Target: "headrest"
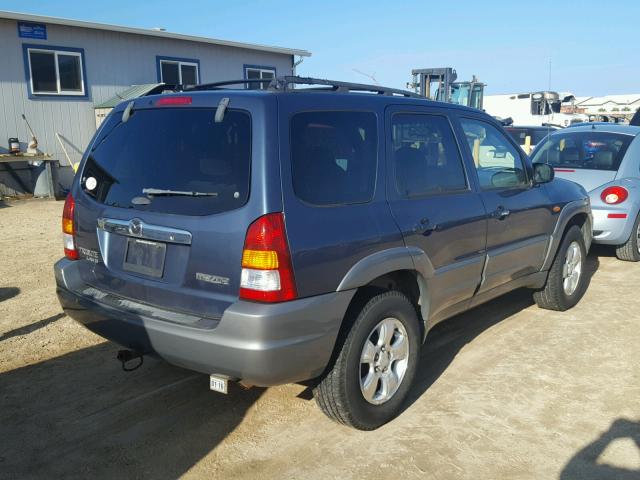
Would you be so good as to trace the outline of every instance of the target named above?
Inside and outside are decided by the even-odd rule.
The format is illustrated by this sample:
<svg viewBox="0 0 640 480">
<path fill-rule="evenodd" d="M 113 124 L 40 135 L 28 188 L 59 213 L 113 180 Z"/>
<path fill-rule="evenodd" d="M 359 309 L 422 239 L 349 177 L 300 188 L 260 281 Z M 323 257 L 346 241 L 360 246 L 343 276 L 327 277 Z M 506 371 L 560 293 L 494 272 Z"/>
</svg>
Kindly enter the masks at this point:
<svg viewBox="0 0 640 480">
<path fill-rule="evenodd" d="M 573 147 L 568 147 L 563 150 L 562 150 L 561 154 L 562 162 L 565 163 L 574 163 L 578 162 L 579 158 L 579 152 L 577 148 Z"/>
<path fill-rule="evenodd" d="M 604 150 L 595 152 L 594 157 L 594 164 L 596 168 L 603 169 L 612 169 L 614 161 L 613 152 Z"/>
</svg>

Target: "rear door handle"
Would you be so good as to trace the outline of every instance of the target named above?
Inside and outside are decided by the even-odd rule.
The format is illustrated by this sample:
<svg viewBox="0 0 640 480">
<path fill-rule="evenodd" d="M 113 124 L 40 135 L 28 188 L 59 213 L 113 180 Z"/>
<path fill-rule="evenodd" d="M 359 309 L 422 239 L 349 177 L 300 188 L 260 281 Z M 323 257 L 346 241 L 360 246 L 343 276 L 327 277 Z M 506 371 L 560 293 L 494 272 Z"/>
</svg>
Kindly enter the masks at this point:
<svg viewBox="0 0 640 480">
<path fill-rule="evenodd" d="M 413 228 L 413 232 L 416 233 L 420 233 L 422 234 L 431 232 L 437 229 L 437 225 L 431 223 L 428 218 L 422 218 Z"/>
<path fill-rule="evenodd" d="M 498 219 L 501 220 L 505 218 L 510 215 L 511 212 L 503 206 L 499 206 L 493 213 L 493 216 Z"/>
</svg>

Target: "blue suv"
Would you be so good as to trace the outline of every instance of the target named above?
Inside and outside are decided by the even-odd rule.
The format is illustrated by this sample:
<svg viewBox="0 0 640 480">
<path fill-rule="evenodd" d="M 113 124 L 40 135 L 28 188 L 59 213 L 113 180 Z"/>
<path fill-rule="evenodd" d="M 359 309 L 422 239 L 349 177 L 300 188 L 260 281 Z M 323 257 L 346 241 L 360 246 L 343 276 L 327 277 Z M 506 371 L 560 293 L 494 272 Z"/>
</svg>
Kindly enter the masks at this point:
<svg viewBox="0 0 640 480">
<path fill-rule="evenodd" d="M 262 387 L 314 379 L 316 402 L 330 418 L 359 429 L 374 429 L 396 416 L 410 388 L 426 333 L 438 322 L 516 288 L 529 287 L 540 307 L 564 311 L 577 303 L 586 290 L 585 259 L 591 240 L 591 213 L 588 195 L 578 184 L 555 178 L 549 165 L 534 165 L 494 119 L 478 110 L 427 100 L 411 93 L 380 87 L 295 77 L 271 80 L 245 81 L 203 85 L 168 94 L 143 97 L 116 107 L 90 142 L 62 213 L 65 258 L 55 264 L 58 297 L 66 313 L 95 333 L 126 347 L 131 355 L 153 354 L 176 365 L 211 375 L 211 389 L 225 391 L 229 380 Z M 230 88 L 238 83 L 261 88 Z"/>
</svg>

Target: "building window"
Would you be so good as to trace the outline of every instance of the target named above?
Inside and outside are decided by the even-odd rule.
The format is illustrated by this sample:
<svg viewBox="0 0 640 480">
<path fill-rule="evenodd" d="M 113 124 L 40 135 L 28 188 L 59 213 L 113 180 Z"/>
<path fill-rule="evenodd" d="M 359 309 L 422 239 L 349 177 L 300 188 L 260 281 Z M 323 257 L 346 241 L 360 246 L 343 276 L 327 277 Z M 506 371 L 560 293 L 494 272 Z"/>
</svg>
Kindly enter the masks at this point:
<svg viewBox="0 0 640 480">
<path fill-rule="evenodd" d="M 257 80 L 259 79 L 270 80 L 276 77 L 276 69 L 272 67 L 251 66 L 245 65 L 245 79 L 250 80 Z M 247 83 L 246 88 L 251 89 L 266 89 L 268 86 L 268 82 L 253 82 L 251 83 Z"/>
<path fill-rule="evenodd" d="M 35 96 L 86 96 L 85 85 L 84 56 L 83 50 L 59 47 L 42 48 L 41 46 L 30 46 L 24 45 L 26 71 L 31 94 Z"/>
<path fill-rule="evenodd" d="M 199 60 L 167 57 L 157 57 L 158 79 L 159 82 L 168 84 L 191 85 L 195 85 L 199 84 Z"/>
</svg>

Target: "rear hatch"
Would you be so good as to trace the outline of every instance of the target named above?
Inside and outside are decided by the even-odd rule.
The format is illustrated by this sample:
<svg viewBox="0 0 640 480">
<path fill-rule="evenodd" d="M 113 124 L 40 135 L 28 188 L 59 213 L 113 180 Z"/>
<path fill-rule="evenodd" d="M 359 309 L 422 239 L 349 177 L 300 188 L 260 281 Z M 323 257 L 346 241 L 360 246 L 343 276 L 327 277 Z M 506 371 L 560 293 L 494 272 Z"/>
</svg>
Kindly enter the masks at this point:
<svg viewBox="0 0 640 480">
<path fill-rule="evenodd" d="M 228 94 L 196 93 L 188 96 L 163 96 L 138 99 L 128 115 L 121 106 L 108 118 L 85 156 L 84 165 L 74 190 L 77 223 L 76 244 L 83 262 L 84 280 L 99 291 L 163 309 L 216 319 L 238 297 L 243 244 L 248 225 L 263 213 L 281 209 L 279 195 L 267 195 L 264 176 L 275 175 L 275 184 L 280 185 L 275 143 L 267 138 L 277 138 L 276 132 L 268 132 L 267 112 L 275 116 L 274 99 L 265 94 L 234 94 L 221 122 L 215 121 L 217 104 Z"/>
<path fill-rule="evenodd" d="M 535 151 L 532 156 L 532 162 L 537 163 L 547 163 L 554 167 L 555 172 L 558 177 L 573 181 L 583 186 L 587 191 L 591 191 L 615 179 L 622 160 L 630 143 L 634 137 L 626 134 L 593 130 L 572 131 L 568 129 L 547 138 Z"/>
</svg>

